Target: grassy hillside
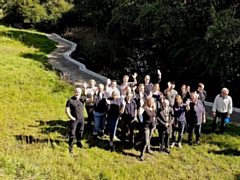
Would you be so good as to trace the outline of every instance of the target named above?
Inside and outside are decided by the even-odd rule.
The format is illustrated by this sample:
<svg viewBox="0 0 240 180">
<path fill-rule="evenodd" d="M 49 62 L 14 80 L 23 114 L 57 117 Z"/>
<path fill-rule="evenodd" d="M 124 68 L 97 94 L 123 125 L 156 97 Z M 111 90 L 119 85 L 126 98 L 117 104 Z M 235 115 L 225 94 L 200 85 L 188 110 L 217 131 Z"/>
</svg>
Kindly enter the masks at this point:
<svg viewBox="0 0 240 180">
<path fill-rule="evenodd" d="M 202 134 L 202 146 L 195 145 L 190 147 L 186 144 L 187 134 L 184 135 L 183 149 L 173 148 L 170 155 L 157 153 L 158 148 L 157 141 L 157 135 L 155 132 L 152 143 L 152 149 L 156 150 L 154 156 L 146 155 L 146 161 L 141 162 L 136 158 L 140 153 L 137 147 L 129 149 L 117 144 L 116 151 L 111 153 L 108 148 L 108 138 L 95 141 L 91 139 L 90 133 L 87 130 L 84 135 L 84 141 L 85 149 L 78 149 L 74 146 L 74 155 L 69 155 L 68 150 L 67 140 L 65 136 L 68 130 L 68 121 L 64 112 L 66 100 L 73 95 L 73 87 L 61 81 L 56 71 L 52 70 L 51 66 L 47 63 L 46 54 L 52 51 L 55 47 L 55 43 L 47 39 L 44 34 L 33 31 L 24 31 L 3 26 L 0 25 L 0 98 L 1 102 L 0 123 L 0 179 L 90 179 L 124 179 L 128 180 L 135 179 L 234 179 L 240 179 L 240 128 L 230 124 L 225 135 L 211 134 Z M 208 122 L 204 127 L 204 132 L 207 132 L 210 128 L 212 122 Z"/>
</svg>

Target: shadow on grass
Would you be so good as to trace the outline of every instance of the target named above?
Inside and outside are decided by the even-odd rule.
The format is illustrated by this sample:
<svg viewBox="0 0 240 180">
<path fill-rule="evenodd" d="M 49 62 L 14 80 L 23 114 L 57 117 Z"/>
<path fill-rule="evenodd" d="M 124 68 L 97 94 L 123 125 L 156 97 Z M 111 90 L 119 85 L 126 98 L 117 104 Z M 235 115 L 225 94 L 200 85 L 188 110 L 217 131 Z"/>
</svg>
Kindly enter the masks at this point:
<svg viewBox="0 0 240 180">
<path fill-rule="evenodd" d="M 228 149 L 221 150 L 217 151 L 219 150 L 209 150 L 208 153 L 212 153 L 220 155 L 236 156 L 239 156 L 240 155 L 240 151 L 236 150 L 238 149 L 233 150 L 235 149 L 226 148 Z"/>
<path fill-rule="evenodd" d="M 17 135 L 13 136 L 16 137 L 14 138 L 24 144 L 29 144 L 44 143 L 50 143 L 53 149 L 55 147 L 54 144 L 59 144 L 63 142 L 64 141 L 53 139 L 55 140 L 51 139 L 43 138 L 38 138 L 31 135 Z"/>
</svg>

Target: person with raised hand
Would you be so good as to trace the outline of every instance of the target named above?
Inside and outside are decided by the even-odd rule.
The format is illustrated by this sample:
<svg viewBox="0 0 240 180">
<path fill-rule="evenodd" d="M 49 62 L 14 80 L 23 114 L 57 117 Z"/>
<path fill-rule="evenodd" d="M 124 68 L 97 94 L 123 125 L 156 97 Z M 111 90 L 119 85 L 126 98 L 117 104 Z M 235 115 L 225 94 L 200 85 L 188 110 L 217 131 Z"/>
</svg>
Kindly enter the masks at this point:
<svg viewBox="0 0 240 180">
<path fill-rule="evenodd" d="M 166 97 L 169 101 L 170 108 L 171 106 L 172 108 L 175 102 L 175 98 L 177 94 L 178 96 L 178 92 L 174 89 L 175 87 L 175 82 L 168 82 L 168 87 L 165 91 L 164 89 L 164 93 Z"/>
<path fill-rule="evenodd" d="M 136 79 L 138 75 L 139 74 L 135 73 L 131 76 L 133 77 L 133 82 L 129 82 L 129 76 L 128 75 L 124 75 L 123 78 L 123 83 L 119 86 L 120 94 L 121 95 L 122 95 L 126 94 L 125 90 L 126 92 L 126 86 L 130 86 L 131 88 L 135 85 L 137 84 L 137 79 Z"/>
</svg>

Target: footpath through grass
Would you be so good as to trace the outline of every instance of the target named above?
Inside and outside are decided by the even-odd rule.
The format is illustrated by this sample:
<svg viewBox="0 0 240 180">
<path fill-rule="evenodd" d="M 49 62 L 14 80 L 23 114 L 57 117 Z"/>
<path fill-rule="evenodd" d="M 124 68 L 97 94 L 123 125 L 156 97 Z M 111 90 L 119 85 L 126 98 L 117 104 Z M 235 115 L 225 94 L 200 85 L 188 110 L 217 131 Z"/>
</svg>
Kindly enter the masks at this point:
<svg viewBox="0 0 240 180">
<path fill-rule="evenodd" d="M 0 125 L 0 179 L 90 179 L 124 179 L 128 180 L 135 179 L 219 179 L 240 179 L 240 128 L 230 124 L 225 135 L 211 134 L 202 134 L 202 146 L 193 145 L 191 147 L 186 144 L 187 134 L 184 135 L 183 149 L 174 148 L 169 155 L 163 153 L 158 155 L 157 134 L 154 134 L 152 145 L 152 149 L 156 150 L 154 156 L 146 155 L 146 161 L 141 162 L 136 158 L 140 153 L 137 147 L 128 149 L 118 144 L 115 152 L 111 153 L 108 149 L 108 139 L 101 139 L 94 141 L 91 139 L 90 132 L 86 131 L 84 135 L 84 141 L 85 149 L 78 149 L 74 146 L 74 155 L 69 155 L 68 150 L 67 140 L 65 137 L 68 131 L 68 120 L 64 112 L 66 100 L 73 95 L 73 87 L 61 81 L 56 71 L 52 70 L 51 66 L 47 63 L 46 54 L 52 51 L 55 47 L 55 43 L 47 39 L 44 34 L 33 31 L 24 31 L 3 26 L 0 25 L 0 98 L 1 102 Z M 208 122 L 204 127 L 204 132 L 208 131 L 212 122 Z"/>
</svg>

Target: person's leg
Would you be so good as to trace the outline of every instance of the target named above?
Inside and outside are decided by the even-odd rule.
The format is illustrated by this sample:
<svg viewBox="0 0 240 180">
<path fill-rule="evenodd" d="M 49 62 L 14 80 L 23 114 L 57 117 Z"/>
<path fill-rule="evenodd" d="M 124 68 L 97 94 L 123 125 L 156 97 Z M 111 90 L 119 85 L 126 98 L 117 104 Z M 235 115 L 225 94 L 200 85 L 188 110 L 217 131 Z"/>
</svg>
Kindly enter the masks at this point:
<svg viewBox="0 0 240 180">
<path fill-rule="evenodd" d="M 121 127 L 120 125 L 121 129 L 121 138 L 122 142 L 125 142 L 126 138 L 126 134 L 128 130 L 128 128 L 127 124 L 128 124 L 126 119 L 122 119 L 121 122 Z"/>
<path fill-rule="evenodd" d="M 186 123 L 184 122 L 179 122 L 179 126 L 178 133 L 179 134 L 178 139 L 178 147 L 180 147 L 181 149 L 182 145 L 181 147 L 182 138 L 184 131 Z"/>
<path fill-rule="evenodd" d="M 146 151 L 151 154 L 153 154 L 152 150 L 150 149 L 150 145 L 151 139 L 154 129 L 155 128 L 151 128 L 150 130 L 149 128 L 149 133 L 147 145 Z"/>
<path fill-rule="evenodd" d="M 69 138 L 69 143 L 68 141 L 69 147 L 69 152 L 72 153 L 73 146 L 74 142 L 75 134 L 77 125 L 79 121 L 77 120 L 73 121 L 70 121 L 70 125 Z"/>
<path fill-rule="evenodd" d="M 200 141 L 201 129 L 201 125 L 195 125 L 195 129 L 196 139 L 197 144 L 200 145 Z"/>
<path fill-rule="evenodd" d="M 143 131 L 143 134 L 144 138 L 143 136 L 142 146 L 140 160 L 144 160 L 144 156 L 148 145 L 149 143 L 149 138 L 150 132 L 149 128 L 145 127 Z"/>
<path fill-rule="evenodd" d="M 113 141 L 114 133 L 115 126 L 116 122 L 117 121 L 113 119 L 109 119 L 110 131 L 110 141 Z"/>
<path fill-rule="evenodd" d="M 100 116 L 94 115 L 94 122 L 93 135 L 95 137 L 97 137 L 99 129 L 100 123 Z"/>
<path fill-rule="evenodd" d="M 87 113 L 88 117 L 88 121 L 87 124 L 90 129 L 91 125 L 92 121 L 94 121 L 93 108 L 89 106 L 85 106 Z"/>
<path fill-rule="evenodd" d="M 114 133 L 113 134 L 113 138 L 117 137 L 116 136 L 117 128 L 119 121 L 119 117 L 115 122 Z"/>
<path fill-rule="evenodd" d="M 135 122 L 131 123 L 128 124 L 130 125 L 128 125 L 130 129 L 130 143 L 134 144 L 135 143 L 134 136 Z"/>
<path fill-rule="evenodd" d="M 85 118 L 81 119 L 77 125 L 77 133 L 78 131 L 77 138 L 77 146 L 80 148 L 84 147 L 83 146 L 81 142 L 83 136 L 84 128 L 84 119 Z"/>
<path fill-rule="evenodd" d="M 188 134 L 189 132 L 188 137 L 188 141 L 189 145 L 192 145 L 192 140 L 194 129 L 194 125 L 193 124 L 189 124 L 189 128 L 188 126 L 189 130 Z"/>
<path fill-rule="evenodd" d="M 104 135 L 105 125 L 106 118 L 106 114 L 105 114 L 103 115 L 102 115 L 98 118 L 100 118 L 99 122 L 100 120 L 99 125 L 99 130 L 102 137 Z"/>
<path fill-rule="evenodd" d="M 216 114 L 213 121 L 212 128 L 212 133 L 215 133 L 216 128 L 220 117 L 220 115 L 218 111 L 216 111 Z"/>
<path fill-rule="evenodd" d="M 173 123 L 172 128 L 173 129 L 172 133 L 171 146 L 169 147 L 173 148 L 175 145 L 176 138 L 176 134 L 178 131 L 179 125 L 178 128 L 174 126 L 174 125 Z"/>
<path fill-rule="evenodd" d="M 170 134 L 166 131 L 164 135 L 165 151 L 165 152 L 169 154 L 170 153 L 169 148 L 168 150 L 169 144 Z"/>
<path fill-rule="evenodd" d="M 227 113 L 221 113 L 220 117 L 221 119 L 221 134 L 224 134 L 225 128 L 225 120 L 227 116 Z"/>
<path fill-rule="evenodd" d="M 162 130 L 162 129 L 159 128 L 158 130 L 159 138 L 159 147 L 160 145 L 159 153 L 161 153 L 162 152 L 164 148 L 163 149 L 164 143 L 164 134 Z"/>
</svg>

